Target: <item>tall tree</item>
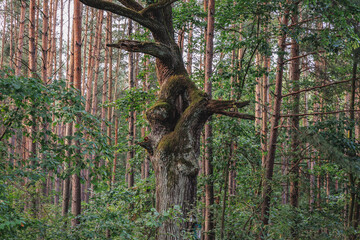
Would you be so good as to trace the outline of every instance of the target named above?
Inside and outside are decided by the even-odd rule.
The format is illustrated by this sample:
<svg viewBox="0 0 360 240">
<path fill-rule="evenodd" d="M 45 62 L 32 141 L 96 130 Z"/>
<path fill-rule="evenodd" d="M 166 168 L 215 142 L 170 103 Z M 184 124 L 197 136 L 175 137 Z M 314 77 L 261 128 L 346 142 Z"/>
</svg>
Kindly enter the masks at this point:
<svg viewBox="0 0 360 240">
<path fill-rule="evenodd" d="M 298 94 L 294 94 L 292 100 L 292 112 L 293 116 L 291 118 L 291 145 L 292 159 L 291 168 L 290 175 L 291 173 L 290 190 L 290 203 L 293 208 L 295 221 L 293 221 L 293 225 L 291 229 L 292 233 L 293 239 L 298 239 L 297 223 L 298 224 L 296 211 L 299 203 L 299 173 L 300 169 L 299 166 L 300 162 L 299 153 L 299 147 L 300 143 L 299 136 L 299 119 L 300 95 Z M 290 64 L 290 79 L 292 87 L 292 91 L 295 92 L 299 91 L 300 69 L 300 60 L 299 56 L 300 50 L 298 41 L 296 37 L 292 37 L 291 42 L 291 59 L 293 59 Z M 297 2 L 293 7 L 291 22 L 293 26 L 297 26 L 298 22 L 299 7 Z"/>
<path fill-rule="evenodd" d="M 126 163 L 126 181 L 128 185 L 129 188 L 133 186 L 134 184 L 134 176 L 133 169 L 131 165 L 131 160 L 134 156 L 134 152 L 135 153 L 133 149 L 135 133 L 135 113 L 136 112 L 131 109 L 130 108 L 128 119 L 128 148 Z M 129 52 L 128 61 L 128 85 L 130 90 L 134 88 L 135 87 L 134 68 L 134 54 L 131 52 Z M 130 40 L 132 38 L 131 37 L 133 29 L 133 25 L 132 20 L 129 20 L 128 25 L 128 36 Z"/>
<path fill-rule="evenodd" d="M 74 0 L 74 19 L 73 23 L 74 39 L 72 44 L 74 45 L 74 62 L 73 60 L 74 65 L 73 70 L 74 68 L 74 84 L 75 88 L 79 91 L 79 94 L 81 94 L 81 46 L 82 42 L 81 35 L 81 4 L 79 0 Z M 77 216 L 81 214 L 81 194 L 80 173 L 78 172 L 72 175 L 72 181 L 72 213 L 75 218 L 72 219 L 72 225 L 73 227 L 79 224 L 79 220 Z M 76 158 L 74 164 L 76 168 L 80 168 L 80 142 L 77 138 L 75 141 L 76 149 Z M 77 119 L 78 124 L 80 121 L 80 117 L 78 114 Z M 74 129 L 74 134 L 79 130 Z"/>
<path fill-rule="evenodd" d="M 263 200 L 261 211 L 261 219 L 264 225 L 269 225 L 269 216 L 270 204 L 272 188 L 271 182 L 273 178 L 274 165 L 278 133 L 278 127 L 280 118 L 282 97 L 282 85 L 283 81 L 284 61 L 284 57 L 286 45 L 286 33 L 282 28 L 278 41 L 278 54 L 276 74 L 275 87 L 275 96 L 273 108 L 273 116 L 271 120 L 271 124 L 270 137 L 268 143 L 268 150 L 265 165 L 265 178 L 263 182 L 262 196 Z M 287 26 L 288 22 L 288 10 L 285 10 L 282 19 L 281 26 Z"/>
<path fill-rule="evenodd" d="M 210 123 L 205 124 L 205 155 L 204 162 L 205 168 L 204 170 L 206 179 L 205 188 L 205 214 L 204 237 L 205 240 L 211 240 L 215 239 L 214 224 L 214 218 L 213 209 L 214 199 L 213 172 L 213 166 L 212 162 L 213 160 L 212 137 L 212 127 Z M 215 4 L 215 0 L 208 0 L 207 19 L 206 44 L 205 71 L 205 91 L 209 98 L 213 97 L 212 96 L 212 84 L 211 80 L 212 74 L 213 54 L 214 24 Z"/>
</svg>

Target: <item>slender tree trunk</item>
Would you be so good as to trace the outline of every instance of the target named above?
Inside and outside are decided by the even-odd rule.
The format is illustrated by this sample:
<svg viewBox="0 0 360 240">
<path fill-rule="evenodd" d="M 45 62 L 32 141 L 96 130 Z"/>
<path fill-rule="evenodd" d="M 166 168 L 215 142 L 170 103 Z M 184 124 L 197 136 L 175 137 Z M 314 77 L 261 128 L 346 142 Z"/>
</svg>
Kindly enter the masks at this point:
<svg viewBox="0 0 360 240">
<path fill-rule="evenodd" d="M 149 89 L 148 90 L 149 72 L 149 66 L 150 62 L 148 57 L 147 57 L 144 62 L 144 68 L 146 73 L 145 74 L 145 78 L 143 82 L 143 91 L 147 92 Z M 146 155 L 142 164 L 141 173 L 141 178 L 144 179 L 148 178 L 149 176 L 149 157 L 150 156 Z M 143 127 L 141 130 L 141 135 L 142 139 L 144 139 L 148 130 L 147 127 Z M 146 115 L 146 111 L 144 109 L 143 114 L 144 117 Z"/>
<path fill-rule="evenodd" d="M 90 65 L 90 54 L 87 59 L 86 55 L 87 46 L 88 38 L 89 20 L 89 7 L 84 6 L 85 9 L 86 7 L 86 15 L 85 26 L 84 37 L 83 56 L 83 63 L 82 68 L 83 66 L 82 73 L 82 85 L 81 92 L 82 96 L 84 96 L 88 94 L 88 92 L 86 92 L 87 87 L 86 80 L 86 71 L 87 61 L 88 59 L 88 68 Z M 90 38 L 90 48 L 92 43 L 91 41 L 91 37 Z M 89 34 L 91 35 L 91 33 Z"/>
<path fill-rule="evenodd" d="M 19 27 L 18 40 L 16 58 L 16 63 L 15 74 L 16 76 L 20 76 L 21 75 L 22 61 L 22 56 L 24 39 L 25 25 L 25 17 L 27 6 L 26 7 L 26 2 L 22 0 L 21 3 L 20 22 Z"/>
<path fill-rule="evenodd" d="M 212 208 L 214 201 L 214 195 L 213 182 L 212 178 L 213 172 L 212 159 L 213 161 L 212 136 L 212 128 L 210 124 L 206 124 L 205 127 L 205 175 L 207 179 L 205 185 L 205 213 L 204 240 L 210 240 L 215 239 L 214 224 L 214 214 Z M 215 0 L 209 0 L 208 3 L 207 28 L 206 41 L 206 47 L 205 70 L 205 91 L 211 99 L 212 93 L 212 85 L 211 81 L 212 73 L 213 51 L 214 28 Z"/>
<path fill-rule="evenodd" d="M 97 25 L 96 39 L 96 43 L 94 51 L 95 60 L 94 71 L 95 71 L 93 84 L 92 95 L 92 114 L 96 116 L 97 110 L 97 96 L 98 78 L 99 74 L 100 56 L 101 39 L 102 33 L 103 13 L 103 11 L 98 11 L 98 21 L 96 27 Z"/>
<path fill-rule="evenodd" d="M 36 5 L 35 0 L 30 0 L 29 4 L 29 68 L 30 72 L 29 77 L 36 77 L 36 58 L 35 31 L 35 11 Z M 36 149 L 36 142 L 32 140 L 34 139 L 33 136 L 35 135 L 36 131 L 36 124 L 32 124 L 32 125 L 29 130 L 30 135 L 27 139 L 27 143 L 29 155 L 30 158 L 32 158 L 30 164 L 35 165 Z M 34 217 L 36 214 L 36 210 L 37 208 L 36 203 L 35 196 L 31 196 L 31 208 L 34 213 Z M 34 122 L 36 121 L 35 116 L 31 116 L 31 120 Z"/>
<path fill-rule="evenodd" d="M 128 122 L 128 147 L 129 149 L 127 154 L 126 167 L 126 181 L 128 185 L 129 188 L 133 186 L 134 184 L 134 176 L 132 167 L 130 163 L 131 160 L 134 156 L 134 150 L 132 149 L 134 144 L 134 116 L 135 112 L 131 110 L 129 113 Z M 135 85 L 134 78 L 134 54 L 130 52 L 129 51 L 128 70 L 128 81 L 130 91 L 134 86 Z M 133 27 L 133 25 L 131 20 L 129 20 L 128 27 L 128 36 L 130 40 L 131 38 Z"/>
<path fill-rule="evenodd" d="M 13 31 L 14 25 L 14 15 L 12 14 L 10 14 L 10 39 L 9 56 L 9 67 L 12 68 L 13 66 L 13 51 L 14 33 L 14 29 Z M 10 1 L 10 13 L 12 13 L 14 9 L 13 2 L 14 1 Z"/>
<path fill-rule="evenodd" d="M 115 186 L 116 174 L 117 157 L 117 152 L 115 150 L 114 154 L 114 157 L 112 169 L 112 186 Z M 115 117 L 115 146 L 117 146 L 118 142 L 118 127 L 119 129 L 118 123 L 118 119 L 119 118 Z"/>
<path fill-rule="evenodd" d="M 91 26 L 89 43 L 88 60 L 87 76 L 86 83 L 86 96 L 85 111 L 89 113 L 91 112 L 92 98 L 93 97 L 92 94 L 93 72 L 94 74 L 94 59 L 95 51 L 96 47 L 92 47 L 97 44 L 97 37 L 93 38 L 93 23 Z M 90 173 L 91 169 L 89 168 L 90 169 L 85 169 L 86 180 L 85 189 L 85 194 L 84 199 L 87 204 L 89 200 L 91 184 Z M 90 162 L 92 158 L 91 154 L 86 154 L 85 158 L 90 160 Z M 95 18 L 95 12 L 93 8 L 91 12 L 91 15 L 94 20 Z M 86 138 L 90 137 L 86 135 Z"/>
<path fill-rule="evenodd" d="M 298 224 L 298 220 L 296 209 L 298 208 L 299 200 L 299 172 L 300 170 L 299 165 L 301 160 L 299 157 L 299 149 L 300 142 L 298 134 L 299 128 L 299 116 L 295 116 L 299 114 L 300 102 L 300 94 L 295 94 L 292 98 L 292 114 L 295 115 L 290 118 L 291 124 L 291 159 L 290 184 L 290 203 L 293 209 L 294 220 L 291 229 L 293 239 L 298 239 L 298 235 L 299 233 L 297 229 Z M 290 64 L 290 79 L 292 87 L 291 88 L 293 93 L 299 91 L 300 69 L 300 58 L 298 58 L 300 52 L 299 48 L 299 44 L 294 36 L 291 41 L 291 54 L 290 58 L 294 60 Z M 292 14 L 291 20 L 293 25 L 298 25 L 298 4 L 295 5 Z"/>
<path fill-rule="evenodd" d="M 3 69 L 4 59 L 4 54 L 5 44 L 6 36 L 5 38 L 6 32 L 7 16 L 8 6 L 7 8 L 8 4 L 8 0 L 5 1 L 4 14 L 3 24 L 2 39 L 2 46 L 1 57 L 0 68 Z"/>
<path fill-rule="evenodd" d="M 271 183 L 273 176 L 274 163 L 277 143 L 278 131 L 278 127 L 280 116 L 281 111 L 282 89 L 283 73 L 284 67 L 284 53 L 286 45 L 286 33 L 282 32 L 279 38 L 278 42 L 278 46 L 279 50 L 278 53 L 277 66 L 277 70 L 275 86 L 275 102 L 273 108 L 273 116 L 271 121 L 271 125 L 270 136 L 268 146 L 268 151 L 265 166 L 265 178 L 263 182 L 263 191 L 262 195 L 263 201 L 261 211 L 261 219 L 264 225 L 269 225 L 269 216 L 270 204 L 272 188 Z M 283 16 L 282 23 L 283 26 L 288 24 L 288 13 L 287 9 Z"/>
<path fill-rule="evenodd" d="M 44 0 L 43 5 L 43 19 L 42 38 L 42 59 L 43 63 L 42 64 L 42 74 L 41 76 L 44 83 L 47 84 L 48 82 L 48 70 L 47 72 L 48 64 L 48 39 L 49 29 L 48 22 L 49 18 L 48 7 L 48 0 Z"/>
<path fill-rule="evenodd" d="M 62 203 L 62 216 L 65 217 L 67 216 L 69 210 L 70 194 L 70 178 L 68 177 L 67 176 L 63 182 Z M 67 123 L 66 126 L 65 135 L 67 136 L 71 136 L 73 132 L 72 129 L 72 123 Z M 64 163 L 64 171 L 68 171 L 67 170 L 70 166 L 66 163 Z M 66 155 L 70 158 L 71 156 L 69 151 L 67 151 Z M 72 143 L 69 141 L 67 141 L 67 144 L 69 145 Z M 65 224 L 66 225 L 67 225 L 66 221 Z"/>
<path fill-rule="evenodd" d="M 112 68 L 113 63 L 112 59 L 113 55 L 113 51 L 112 48 L 108 48 L 108 60 L 109 64 L 108 77 L 108 102 L 112 102 L 113 101 L 112 97 L 113 93 L 113 66 Z M 112 15 L 109 11 L 108 13 L 107 20 L 107 41 L 108 43 L 112 43 Z M 109 124 L 107 128 L 108 144 L 111 145 L 112 134 L 111 129 L 111 124 Z M 107 119 L 109 123 L 113 123 L 113 119 L 112 108 L 109 107 L 108 110 L 107 115 Z M 110 165 L 110 163 L 107 164 Z"/>
<path fill-rule="evenodd" d="M 81 35 L 81 4 L 79 0 L 74 0 L 74 19 L 73 24 L 74 40 L 72 44 L 74 45 L 74 84 L 75 88 L 79 90 L 79 94 L 81 94 L 81 46 L 82 42 Z M 79 224 L 79 219 L 77 218 L 81 213 L 81 190 L 80 177 L 80 173 L 75 173 L 72 177 L 72 205 L 71 203 L 72 210 L 72 214 L 75 218 L 72 219 L 72 228 Z M 77 148 L 76 147 L 75 167 L 78 168 L 80 167 L 80 140 L 75 140 L 73 144 L 75 144 Z M 78 125 L 80 122 L 80 117 L 79 115 L 76 117 Z M 74 127 L 74 136 L 78 130 Z"/>
<path fill-rule="evenodd" d="M 233 155 L 232 150 L 232 143 L 230 143 L 229 146 L 229 158 L 225 167 L 224 172 L 224 189 L 222 203 L 221 223 L 220 234 L 220 239 L 224 239 L 225 231 L 225 217 L 226 207 L 226 203 L 229 181 L 229 168 L 231 164 Z"/>
<path fill-rule="evenodd" d="M 193 44 L 193 23 L 190 23 L 190 27 L 188 38 L 188 44 L 187 61 L 187 71 L 190 76 L 192 73 L 192 66 L 193 62 L 192 60 Z"/>
<path fill-rule="evenodd" d="M 63 20 L 64 0 L 60 0 L 60 10 L 61 8 L 60 17 L 60 28 L 59 45 L 59 63 L 58 78 L 61 79 L 63 78 L 63 73 L 62 75 L 63 69 L 63 63 L 62 59 L 63 51 Z"/>
</svg>

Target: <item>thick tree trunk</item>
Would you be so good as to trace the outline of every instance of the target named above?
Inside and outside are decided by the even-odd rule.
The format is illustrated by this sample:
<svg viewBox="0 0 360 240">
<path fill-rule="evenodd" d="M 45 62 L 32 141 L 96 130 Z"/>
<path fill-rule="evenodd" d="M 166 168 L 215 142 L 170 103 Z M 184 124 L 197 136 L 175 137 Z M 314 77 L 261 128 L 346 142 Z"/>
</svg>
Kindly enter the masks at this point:
<svg viewBox="0 0 360 240">
<path fill-rule="evenodd" d="M 249 103 L 236 103 L 232 101 L 222 101 L 210 100 L 208 95 L 197 89 L 195 84 L 191 81 L 185 68 L 180 50 L 174 39 L 174 30 L 172 24 L 172 9 L 169 3 L 159 2 L 144 8 L 137 2 L 126 0 L 122 3 L 127 7 L 121 7 L 115 3 L 100 0 L 80 0 L 84 3 L 94 7 L 108 10 L 136 21 L 147 28 L 152 32 L 155 42 L 141 42 L 130 40 L 122 40 L 117 43 L 107 45 L 119 48 L 132 52 L 141 52 L 156 57 L 156 66 L 158 80 L 161 86 L 157 101 L 146 113 L 151 128 L 151 132 L 144 142 L 138 143 L 148 151 L 154 170 L 156 178 L 156 208 L 158 212 L 163 212 L 177 205 L 181 208 L 183 216 L 187 220 L 180 223 L 174 219 L 166 221 L 158 228 L 157 239 L 182 239 L 182 232 L 191 230 L 194 219 L 190 210 L 195 206 L 196 191 L 198 168 L 198 161 L 200 142 L 200 134 L 205 123 L 210 116 L 215 113 L 242 118 L 253 119 L 253 117 L 245 114 L 224 111 L 236 105 L 241 108 Z"/>
</svg>

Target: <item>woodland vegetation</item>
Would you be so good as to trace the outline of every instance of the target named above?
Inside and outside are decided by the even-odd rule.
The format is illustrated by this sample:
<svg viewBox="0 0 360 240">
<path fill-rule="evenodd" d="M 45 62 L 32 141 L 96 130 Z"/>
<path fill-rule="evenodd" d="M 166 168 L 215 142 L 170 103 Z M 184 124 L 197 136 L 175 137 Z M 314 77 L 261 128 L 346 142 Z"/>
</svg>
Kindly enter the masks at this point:
<svg viewBox="0 0 360 240">
<path fill-rule="evenodd" d="M 0 76 L 0 239 L 275 239 L 360 239 L 360 89 L 358 68 L 360 64 L 360 0 L 156 0 L 0 0 L 0 31 L 1 37 Z"/>
</svg>

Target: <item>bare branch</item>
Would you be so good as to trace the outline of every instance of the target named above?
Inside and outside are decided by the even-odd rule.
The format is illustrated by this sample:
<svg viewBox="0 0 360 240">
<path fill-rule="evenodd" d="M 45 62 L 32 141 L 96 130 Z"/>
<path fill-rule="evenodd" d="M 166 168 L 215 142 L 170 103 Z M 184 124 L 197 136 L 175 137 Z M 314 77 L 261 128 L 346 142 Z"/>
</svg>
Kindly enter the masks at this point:
<svg viewBox="0 0 360 240">
<path fill-rule="evenodd" d="M 215 113 L 231 108 L 242 108 L 246 106 L 251 102 L 248 101 L 242 102 L 238 102 L 230 100 L 231 101 L 217 100 L 210 100 L 207 107 L 210 111 Z"/>
<path fill-rule="evenodd" d="M 128 8 L 136 11 L 140 11 L 143 10 L 143 6 L 137 2 L 133 0 L 118 0 L 121 4 Z"/>
<path fill-rule="evenodd" d="M 160 0 L 159 2 L 151 4 L 150 5 L 139 12 L 142 15 L 146 15 L 148 12 L 160 9 L 168 6 L 177 1 L 179 0 Z"/>
<path fill-rule="evenodd" d="M 239 118 L 242 119 L 255 120 L 255 116 L 253 115 L 247 114 L 236 112 L 219 111 L 215 113 L 218 114 L 219 114 L 231 117 Z"/>
<path fill-rule="evenodd" d="M 256 118 L 252 115 L 247 114 L 236 112 L 238 111 L 224 111 L 227 109 L 233 108 L 237 109 L 238 108 L 242 108 L 246 106 L 250 103 L 249 101 L 241 102 L 232 101 L 214 100 L 210 100 L 207 106 L 208 111 L 212 114 L 219 114 L 231 117 L 235 117 L 237 118 L 254 120 Z"/>
<path fill-rule="evenodd" d="M 280 117 L 284 118 L 296 116 L 302 117 L 305 116 L 322 115 L 325 115 L 334 114 L 348 112 L 360 112 L 360 110 L 340 110 L 340 111 L 324 112 L 315 112 L 311 113 L 297 114 L 293 114 L 281 115 Z"/>
<path fill-rule="evenodd" d="M 112 2 L 108 0 L 80 0 L 83 4 L 102 10 L 110 11 L 111 12 L 131 19 L 137 22 L 143 26 L 147 28 L 153 32 L 160 31 L 163 29 L 163 25 L 156 21 L 156 20 L 145 17 L 136 11 L 130 8 L 124 7 L 118 4 Z M 125 1 L 128 6 L 134 7 L 132 2 L 131 4 L 129 0 L 122 0 L 124 3 Z"/>
<path fill-rule="evenodd" d="M 108 47 L 113 47 L 122 49 L 131 52 L 141 52 L 159 58 L 159 59 L 167 61 L 171 61 L 171 50 L 165 45 L 160 43 L 150 42 L 143 42 L 132 40 L 121 40 L 117 43 L 113 44 L 107 44 Z"/>
<path fill-rule="evenodd" d="M 282 98 L 287 97 L 289 96 L 298 94 L 304 92 L 310 91 L 315 89 L 319 89 L 324 87 L 328 87 L 329 86 L 338 84 L 345 83 L 349 82 L 351 80 L 346 80 L 342 81 L 334 82 L 326 84 L 319 86 L 317 86 L 305 89 L 290 93 L 283 95 Z M 356 78 L 359 79 L 360 79 L 360 78 Z"/>
<path fill-rule="evenodd" d="M 309 55 L 317 54 L 325 52 L 326 51 L 314 51 L 316 52 L 311 52 L 303 55 L 294 57 L 290 59 L 288 59 L 284 61 L 283 60 L 283 64 L 287 63 L 288 62 L 293 61 L 297 59 L 305 57 Z"/>
</svg>

